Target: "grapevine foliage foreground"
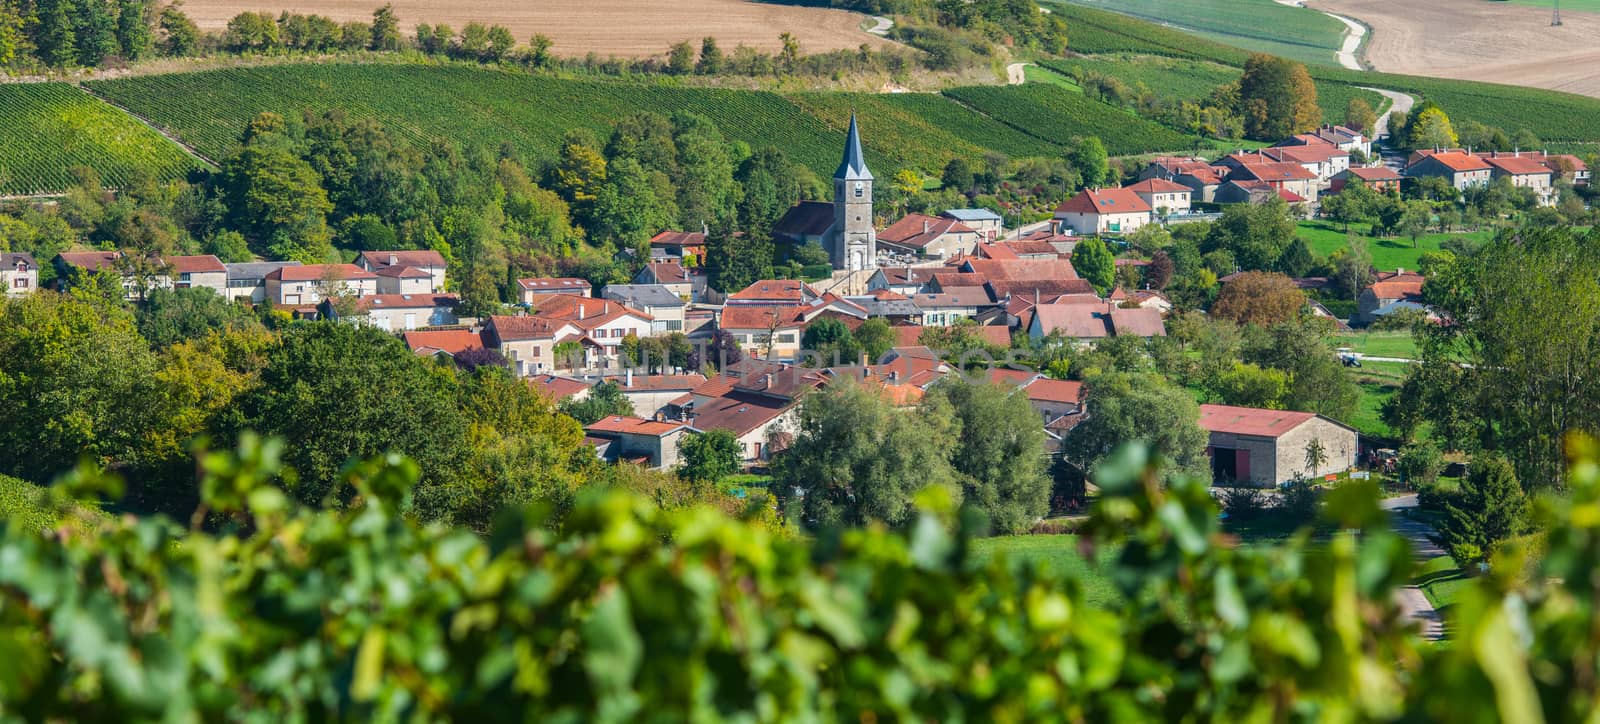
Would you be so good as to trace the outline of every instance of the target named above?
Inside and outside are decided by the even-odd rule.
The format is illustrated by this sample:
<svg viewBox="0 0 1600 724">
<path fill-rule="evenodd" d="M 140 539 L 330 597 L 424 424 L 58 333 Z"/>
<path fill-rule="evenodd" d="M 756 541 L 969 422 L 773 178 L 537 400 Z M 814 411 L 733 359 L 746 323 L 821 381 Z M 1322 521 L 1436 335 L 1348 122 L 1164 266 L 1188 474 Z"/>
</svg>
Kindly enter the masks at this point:
<svg viewBox="0 0 1600 724">
<path fill-rule="evenodd" d="M 1595 714 L 1597 622 L 1593 571 L 1600 565 L 1600 469 L 1592 443 L 1576 442 L 1569 500 L 1546 507 L 1549 544 L 1543 579 L 1521 594 L 1491 575 L 1464 597 L 1452 645 L 1422 645 L 1392 603 L 1393 588 L 1407 578 L 1410 556 L 1403 539 L 1385 529 L 1370 490 L 1346 487 L 1329 496 L 1327 510 L 1345 532 L 1321 543 L 1301 535 L 1268 548 L 1222 546 L 1214 502 L 1199 480 L 1160 482 L 1139 448 L 1124 449 L 1096 475 L 1104 493 L 1084 540 L 1119 551 L 1109 569 L 1126 602 L 1118 611 L 1090 607 L 1077 582 L 1019 563 L 976 564 L 966 557 L 969 521 L 932 495 L 908 534 L 862 529 L 807 542 L 705 510 L 667 513 L 619 493 L 595 492 L 552 531 L 536 509 L 511 514 L 490 537 L 415 522 L 405 514 L 417 467 L 398 456 L 351 465 L 344 477 L 360 494 L 347 510 L 296 507 L 281 491 L 280 443 L 246 438 L 238 452 L 204 456 L 202 490 L 215 532 L 189 530 L 166 519 L 79 517 L 63 504 L 64 522 L 49 532 L 0 522 L 0 717 L 21 720 L 620 720 L 1255 721 L 1307 720 L 1576 721 Z M 85 468 L 43 498 L 116 488 L 115 479 Z"/>
</svg>

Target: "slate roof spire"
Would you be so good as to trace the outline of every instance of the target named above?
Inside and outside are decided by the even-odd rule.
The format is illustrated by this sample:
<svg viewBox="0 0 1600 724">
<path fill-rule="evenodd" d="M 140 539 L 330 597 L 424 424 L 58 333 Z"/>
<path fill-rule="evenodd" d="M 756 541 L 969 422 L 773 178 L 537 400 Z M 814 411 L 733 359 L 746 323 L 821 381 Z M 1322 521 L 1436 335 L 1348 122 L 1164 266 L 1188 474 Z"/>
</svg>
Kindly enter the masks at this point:
<svg viewBox="0 0 1600 724">
<path fill-rule="evenodd" d="M 856 115 L 852 112 L 845 150 L 841 163 L 835 174 L 834 179 L 866 180 L 874 178 L 866 165 L 859 136 Z"/>
</svg>

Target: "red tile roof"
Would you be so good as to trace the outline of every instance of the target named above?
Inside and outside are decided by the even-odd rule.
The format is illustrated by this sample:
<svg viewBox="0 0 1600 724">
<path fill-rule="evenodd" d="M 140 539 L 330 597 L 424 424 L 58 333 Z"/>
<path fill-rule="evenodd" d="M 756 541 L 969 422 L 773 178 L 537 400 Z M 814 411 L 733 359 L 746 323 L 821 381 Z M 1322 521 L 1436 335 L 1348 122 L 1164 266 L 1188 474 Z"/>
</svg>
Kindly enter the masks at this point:
<svg viewBox="0 0 1600 724">
<path fill-rule="evenodd" d="M 650 420 L 629 416 L 609 416 L 601 419 L 585 427 L 586 432 L 663 436 L 684 428 L 683 423 L 675 422 Z"/>
<path fill-rule="evenodd" d="M 956 220 L 914 213 L 907 215 L 876 234 L 879 241 L 905 247 L 920 249 L 924 248 L 948 234 L 969 234 L 976 235 L 977 231 Z"/>
<path fill-rule="evenodd" d="M 1237 176 L 1244 179 L 1257 179 L 1265 181 L 1279 181 L 1310 180 L 1318 178 L 1315 174 L 1298 163 L 1288 162 L 1267 162 L 1245 165 L 1230 174 L 1230 178 Z"/>
<path fill-rule="evenodd" d="M 692 429 L 706 431 L 720 429 L 730 430 L 738 437 L 754 431 L 781 415 L 795 404 L 793 400 L 783 399 L 751 392 L 729 391 L 719 395 L 697 400 L 694 405 L 692 418 L 689 423 Z M 697 398 L 701 394 L 696 390 Z"/>
<path fill-rule="evenodd" d="M 378 275 L 351 264 L 315 264 L 275 269 L 266 275 L 267 279 L 291 282 L 317 281 L 330 277 L 337 280 L 353 280 L 376 279 Z"/>
<path fill-rule="evenodd" d="M 1152 178 L 1129 185 L 1124 188 L 1137 194 L 1148 193 L 1191 193 L 1191 188 L 1174 182 L 1158 178 Z"/>
<path fill-rule="evenodd" d="M 84 251 L 80 252 L 62 252 L 58 254 L 59 259 L 66 264 L 71 266 L 94 271 L 113 268 L 115 262 L 121 258 L 121 253 L 116 251 Z"/>
<path fill-rule="evenodd" d="M 459 303 L 459 297 L 454 294 L 380 294 L 360 297 L 356 300 L 358 310 L 365 312 L 384 309 L 430 309 L 442 307 L 453 307 Z"/>
<path fill-rule="evenodd" d="M 1425 155 L 1424 158 L 1432 158 L 1452 171 L 1457 172 L 1465 172 L 1483 170 L 1487 170 L 1491 168 L 1484 160 L 1474 155 L 1458 151 L 1450 151 Z"/>
<path fill-rule="evenodd" d="M 1314 413 L 1263 409 L 1211 404 L 1201 404 L 1199 426 L 1209 432 L 1261 437 L 1277 438 L 1316 416 Z"/>
<path fill-rule="evenodd" d="M 692 390 L 705 382 L 707 378 L 703 374 L 696 373 L 680 375 L 635 375 L 630 379 L 625 376 L 612 377 L 607 380 L 616 384 L 625 392 Z"/>
<path fill-rule="evenodd" d="M 940 272 L 932 275 L 932 283 L 942 290 L 965 287 L 983 287 L 988 281 L 984 275 L 976 273 L 950 272 Z"/>
<path fill-rule="evenodd" d="M 1010 248 L 998 244 L 980 243 L 976 245 L 974 252 L 980 258 L 1004 260 L 1009 259 L 1013 260 L 1018 258 L 1018 255 Z"/>
<path fill-rule="evenodd" d="M 574 379 L 545 374 L 527 378 L 527 383 L 536 392 L 553 402 L 558 402 L 590 388 L 587 383 Z"/>
<path fill-rule="evenodd" d="M 744 289 L 729 295 L 728 299 L 746 301 L 783 301 L 797 304 L 818 296 L 816 291 L 803 281 L 797 280 L 761 280 L 753 283 Z"/>
<path fill-rule="evenodd" d="M 1498 154 L 1483 159 L 1486 163 L 1507 174 L 1520 176 L 1525 175 L 1546 175 L 1551 174 L 1551 170 L 1543 163 L 1539 157 L 1531 155 L 1521 156 Z"/>
<path fill-rule="evenodd" d="M 1039 378 L 1039 373 L 1029 370 L 1022 370 L 999 367 L 991 367 L 986 371 L 984 381 L 988 384 L 1004 384 L 1014 386 L 1024 386 Z"/>
<path fill-rule="evenodd" d="M 447 264 L 439 251 L 430 250 L 414 250 L 362 251 L 359 257 L 366 262 L 369 267 L 376 269 L 388 266 L 434 267 L 443 267 Z"/>
<path fill-rule="evenodd" d="M 651 246 L 664 247 L 685 247 L 704 246 L 706 242 L 706 235 L 701 232 L 669 231 L 660 232 L 650 239 Z"/>
<path fill-rule="evenodd" d="M 592 288 L 587 280 L 579 278 L 525 278 L 517 280 L 518 286 L 525 291 L 548 292 L 567 291 L 573 293 L 581 293 L 586 292 Z"/>
<path fill-rule="evenodd" d="M 390 266 L 379 269 L 374 273 L 381 277 L 396 278 L 431 278 L 431 274 L 424 270 L 413 267 L 405 266 Z"/>
<path fill-rule="evenodd" d="M 1401 299 L 1409 297 L 1420 296 L 1426 279 L 1422 274 L 1401 271 L 1393 273 L 1380 273 L 1375 283 L 1369 287 L 1377 299 Z"/>
<path fill-rule="evenodd" d="M 800 305 L 788 306 L 764 305 L 730 305 L 723 307 L 718 325 L 719 329 L 764 330 L 772 328 L 775 322 L 780 329 L 791 329 L 803 326 L 808 308 Z"/>
<path fill-rule="evenodd" d="M 655 262 L 646 264 L 651 276 L 656 279 L 657 284 L 683 284 L 690 283 L 690 273 L 677 261 Z"/>
<path fill-rule="evenodd" d="M 1402 176 L 1387 166 L 1378 166 L 1376 167 L 1352 167 L 1346 172 L 1351 176 L 1370 182 L 1389 181 L 1402 181 Z"/>
<path fill-rule="evenodd" d="M 1078 275 L 1070 261 L 1061 259 L 1043 260 L 990 260 L 969 258 L 961 265 L 969 271 L 984 275 L 992 282 L 1003 281 L 1026 281 L 1079 279 Z"/>
<path fill-rule="evenodd" d="M 177 273 L 226 273 L 227 269 L 218 258 L 212 255 L 196 255 L 194 256 L 173 256 L 165 257 L 164 261 Z"/>
<path fill-rule="evenodd" d="M 510 316 L 492 315 L 489 319 L 488 327 L 501 342 L 541 339 L 553 339 L 556 332 L 567 326 L 564 322 L 533 316 Z"/>
<path fill-rule="evenodd" d="M 568 294 L 541 294 L 534 297 L 530 303 L 534 315 L 549 319 L 567 322 L 587 330 L 597 327 L 623 316 L 631 315 L 646 321 L 653 321 L 654 317 L 644 312 L 632 309 L 616 301 Z"/>
<path fill-rule="evenodd" d="M 1051 379 L 1041 377 L 1028 384 L 1024 388 L 1030 400 L 1061 403 L 1080 404 L 1082 399 L 1083 386 L 1082 382 Z"/>
<path fill-rule="evenodd" d="M 1131 190 L 1122 188 L 1111 189 L 1086 189 L 1057 207 L 1056 213 L 1107 214 L 1146 213 L 1151 211 L 1152 207 Z"/>
<path fill-rule="evenodd" d="M 442 351 L 452 355 L 471 350 L 483 349 L 484 345 L 481 332 L 458 329 L 456 330 L 438 330 L 408 331 L 403 334 L 404 341 L 412 351 L 420 353 L 430 353 L 434 351 Z"/>
</svg>

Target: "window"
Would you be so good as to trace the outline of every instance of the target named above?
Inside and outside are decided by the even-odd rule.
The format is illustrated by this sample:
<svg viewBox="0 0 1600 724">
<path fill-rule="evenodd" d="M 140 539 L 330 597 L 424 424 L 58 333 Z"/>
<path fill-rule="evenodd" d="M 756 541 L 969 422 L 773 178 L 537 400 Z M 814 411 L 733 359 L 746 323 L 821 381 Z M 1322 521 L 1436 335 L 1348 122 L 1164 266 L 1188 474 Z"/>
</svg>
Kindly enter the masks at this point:
<svg viewBox="0 0 1600 724">
<path fill-rule="evenodd" d="M 666 331 L 681 331 L 683 327 L 683 322 L 678 320 L 666 320 Z"/>
<path fill-rule="evenodd" d="M 786 333 L 778 335 L 778 342 L 782 344 L 792 344 L 796 342 L 796 337 L 794 333 Z"/>
<path fill-rule="evenodd" d="M 24 289 L 29 287 L 29 279 L 24 277 L 14 278 L 13 285 L 14 288 Z"/>
<path fill-rule="evenodd" d="M 861 181 L 856 181 L 854 185 L 854 195 L 856 198 L 860 198 L 864 196 L 865 183 Z"/>
</svg>

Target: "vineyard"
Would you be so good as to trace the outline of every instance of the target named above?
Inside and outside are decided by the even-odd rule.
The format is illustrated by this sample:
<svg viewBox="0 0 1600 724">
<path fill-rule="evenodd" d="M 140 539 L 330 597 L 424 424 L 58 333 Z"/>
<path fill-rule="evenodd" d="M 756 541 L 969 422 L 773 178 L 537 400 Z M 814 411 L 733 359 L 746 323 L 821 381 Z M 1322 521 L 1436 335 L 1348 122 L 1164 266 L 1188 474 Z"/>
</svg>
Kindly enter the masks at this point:
<svg viewBox="0 0 1600 724">
<path fill-rule="evenodd" d="M 1028 84 L 1017 86 L 978 86 L 952 89 L 945 94 L 979 111 L 1004 120 L 1020 130 L 1049 142 L 1066 146 L 1085 136 L 1098 136 L 1112 155 L 1127 155 L 1193 147 L 1195 139 L 1112 106 L 1092 100 L 1054 85 Z"/>
<path fill-rule="evenodd" d="M 60 191 L 75 182 L 71 169 L 80 166 L 96 170 L 107 185 L 114 188 L 141 170 L 161 179 L 180 177 L 197 163 L 179 147 L 127 115 L 66 84 L 0 84 L 0 194 L 23 195 Z"/>
<path fill-rule="evenodd" d="M 1096 0 L 1093 5 L 1132 16 L 1176 25 L 1239 47 L 1276 54 L 1309 63 L 1333 64 L 1345 29 L 1340 22 L 1320 13 L 1280 4 L 1271 0 Z M 1066 0 L 1066 2 L 1082 2 L 1086 0 Z"/>
<path fill-rule="evenodd" d="M 304 111 L 338 108 L 352 118 L 373 118 L 410 144 L 421 148 L 440 138 L 494 147 L 506 142 L 531 159 L 550 159 L 567 129 L 588 128 L 605 137 L 617 119 L 633 113 L 690 111 L 707 116 L 730 138 L 753 146 L 776 146 L 819 173 L 830 174 L 837 163 L 840 137 L 852 108 L 861 114 L 870 163 L 884 170 L 912 167 L 932 172 L 956 155 L 974 160 L 990 149 L 1014 156 L 1059 155 L 1064 137 L 1115 130 L 1122 136 L 1152 135 L 1137 142 L 1108 143 L 1114 152 L 1181 149 L 1188 141 L 1108 106 L 1076 97 L 1063 104 L 1060 117 L 1023 124 L 1011 123 L 1015 109 L 1002 104 L 975 111 L 947 97 L 931 94 L 889 94 L 799 93 L 789 96 L 759 91 L 683 87 L 660 84 L 564 79 L 459 66 L 303 64 L 149 76 L 88 83 L 93 91 L 169 130 L 209 155 L 226 156 L 248 119 L 265 110 L 296 118 Z"/>
</svg>

